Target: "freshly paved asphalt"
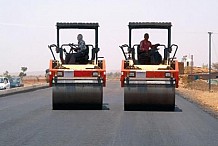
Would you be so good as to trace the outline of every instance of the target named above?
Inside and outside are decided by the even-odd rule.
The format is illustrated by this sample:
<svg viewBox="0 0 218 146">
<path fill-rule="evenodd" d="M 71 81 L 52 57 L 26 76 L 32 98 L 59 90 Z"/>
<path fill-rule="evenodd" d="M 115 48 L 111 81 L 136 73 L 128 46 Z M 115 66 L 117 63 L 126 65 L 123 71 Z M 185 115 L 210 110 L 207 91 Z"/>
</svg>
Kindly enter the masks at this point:
<svg viewBox="0 0 218 146">
<path fill-rule="evenodd" d="M 176 95 L 176 112 L 144 111 L 123 111 L 123 90 L 118 81 L 108 81 L 107 86 L 104 90 L 104 110 L 65 110 L 53 111 L 51 108 L 51 88 L 43 89 L 35 91 L 11 95 L 0 98 L 0 146 L 23 146 L 27 145 L 36 146 L 98 146 L 109 146 L 165 146 L 218 146 L 218 120 L 203 111 L 193 104 Z"/>
</svg>

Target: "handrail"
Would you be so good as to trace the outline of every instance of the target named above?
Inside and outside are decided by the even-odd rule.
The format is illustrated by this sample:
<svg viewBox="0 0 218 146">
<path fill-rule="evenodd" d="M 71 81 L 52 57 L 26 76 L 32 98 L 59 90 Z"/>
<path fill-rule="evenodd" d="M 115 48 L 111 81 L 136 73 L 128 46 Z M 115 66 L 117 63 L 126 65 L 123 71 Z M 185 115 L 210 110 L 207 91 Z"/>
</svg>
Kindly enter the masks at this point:
<svg viewBox="0 0 218 146">
<path fill-rule="evenodd" d="M 57 51 L 57 45 L 53 44 L 52 45 L 48 45 L 48 47 L 50 50 L 55 61 L 56 59 L 52 50 L 52 48 L 54 48 L 55 47 Z"/>
</svg>

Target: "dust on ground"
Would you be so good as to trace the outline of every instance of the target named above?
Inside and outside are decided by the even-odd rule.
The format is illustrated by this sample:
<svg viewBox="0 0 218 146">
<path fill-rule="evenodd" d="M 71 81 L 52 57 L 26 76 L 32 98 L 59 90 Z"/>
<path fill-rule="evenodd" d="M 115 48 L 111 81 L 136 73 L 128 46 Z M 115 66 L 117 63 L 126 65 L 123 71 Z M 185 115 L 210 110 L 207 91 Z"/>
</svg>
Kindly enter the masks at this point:
<svg viewBox="0 0 218 146">
<path fill-rule="evenodd" d="M 218 85 L 211 85 L 211 91 L 209 91 L 209 86 L 207 82 L 207 81 L 199 79 L 194 81 L 188 81 L 187 76 L 188 75 L 182 75 L 184 76 L 180 76 L 180 79 L 179 88 L 176 89 L 177 93 L 181 95 L 186 99 L 200 106 L 201 108 L 215 117 L 218 118 Z"/>
<path fill-rule="evenodd" d="M 46 78 L 43 76 L 26 76 L 24 77 L 23 78 L 23 82 L 24 86 L 27 86 L 38 85 L 47 83 Z"/>
</svg>

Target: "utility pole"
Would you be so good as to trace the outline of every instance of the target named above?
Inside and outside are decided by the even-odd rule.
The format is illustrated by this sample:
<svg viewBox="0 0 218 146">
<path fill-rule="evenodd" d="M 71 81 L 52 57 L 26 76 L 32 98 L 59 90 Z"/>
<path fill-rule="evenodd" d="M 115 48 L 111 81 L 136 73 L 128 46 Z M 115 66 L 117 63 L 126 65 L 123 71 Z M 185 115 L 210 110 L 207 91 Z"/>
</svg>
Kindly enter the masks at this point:
<svg viewBox="0 0 218 146">
<path fill-rule="evenodd" d="M 191 76 L 193 73 L 193 68 L 194 64 L 193 59 L 193 55 L 191 55 Z"/>
<path fill-rule="evenodd" d="M 211 91 L 211 38 L 212 32 L 208 32 L 209 36 L 209 91 Z"/>
</svg>

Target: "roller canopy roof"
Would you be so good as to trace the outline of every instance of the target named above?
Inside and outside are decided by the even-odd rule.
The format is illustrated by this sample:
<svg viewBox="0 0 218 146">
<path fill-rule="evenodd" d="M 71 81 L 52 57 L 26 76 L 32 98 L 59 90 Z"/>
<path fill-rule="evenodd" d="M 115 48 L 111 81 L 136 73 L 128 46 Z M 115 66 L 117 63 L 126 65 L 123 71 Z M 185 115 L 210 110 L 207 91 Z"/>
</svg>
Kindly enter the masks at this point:
<svg viewBox="0 0 218 146">
<path fill-rule="evenodd" d="M 164 29 L 170 29 L 172 25 L 171 22 L 129 22 L 129 29 L 136 29 L 145 28 L 149 28 Z"/>
<path fill-rule="evenodd" d="M 56 25 L 58 29 L 72 29 L 70 28 L 74 29 L 72 28 L 77 29 L 96 29 L 100 26 L 99 25 L 98 23 L 57 23 L 57 25 Z"/>
</svg>

